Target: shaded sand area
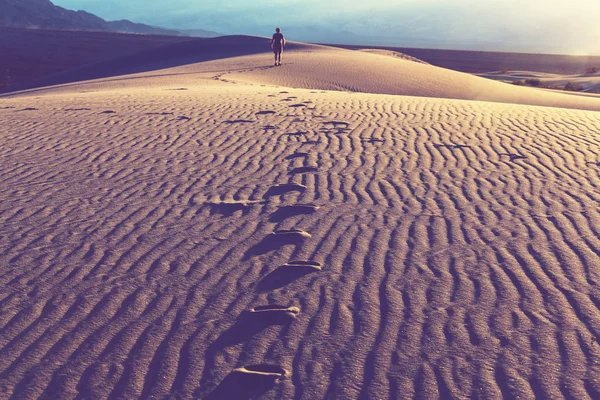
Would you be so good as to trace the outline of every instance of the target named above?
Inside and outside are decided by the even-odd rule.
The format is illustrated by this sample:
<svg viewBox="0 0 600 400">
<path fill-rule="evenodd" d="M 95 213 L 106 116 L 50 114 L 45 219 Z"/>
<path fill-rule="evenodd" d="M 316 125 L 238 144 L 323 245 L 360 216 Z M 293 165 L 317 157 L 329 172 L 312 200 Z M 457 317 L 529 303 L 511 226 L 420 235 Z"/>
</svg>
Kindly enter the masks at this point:
<svg viewBox="0 0 600 400">
<path fill-rule="evenodd" d="M 520 88 L 386 56 L 298 45 L 285 56 L 290 65 L 268 69 L 269 54 L 250 55 L 32 91 L 0 98 L 0 398 L 122 399 L 127 398 L 288 399 L 471 398 L 598 398 L 600 394 L 600 237 L 600 113 L 575 108 L 599 109 L 600 100 Z M 456 82 L 468 82 L 491 100 L 500 86 L 508 88 L 501 95 L 571 108 L 556 108 L 450 99 L 321 90 L 348 84 L 351 74 L 369 64 L 368 74 L 354 76 L 357 88 L 403 88 L 398 81 L 414 80 L 411 90 L 438 91 L 438 97 L 452 97 Z M 405 74 L 388 85 L 375 80 L 388 75 L 391 62 Z"/>
</svg>

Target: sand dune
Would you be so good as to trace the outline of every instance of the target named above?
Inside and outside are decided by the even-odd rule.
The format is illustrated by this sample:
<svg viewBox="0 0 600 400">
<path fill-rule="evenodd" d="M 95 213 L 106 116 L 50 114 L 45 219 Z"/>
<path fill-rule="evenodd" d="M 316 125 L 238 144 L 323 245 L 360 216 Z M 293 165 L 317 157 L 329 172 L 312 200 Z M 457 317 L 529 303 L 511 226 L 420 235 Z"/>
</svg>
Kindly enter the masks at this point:
<svg viewBox="0 0 600 400">
<path fill-rule="evenodd" d="M 548 87 L 554 87 L 563 88 L 568 82 L 580 88 L 582 93 L 600 93 L 600 73 L 591 73 L 571 75 L 566 75 L 543 73 L 528 71 L 497 71 L 484 74 L 480 74 L 480 76 L 510 83 L 532 79 L 538 80 Z"/>
<path fill-rule="evenodd" d="M 522 89 L 390 57 L 301 45 L 285 55 L 289 65 L 276 69 L 250 67 L 269 63 L 262 55 L 245 55 L 156 71 L 148 54 L 147 72 L 14 94 L 0 99 L 0 397 L 20 399 L 189 398 L 223 399 L 570 398 L 600 398 L 600 211 L 600 113 L 590 111 L 474 101 L 322 90 L 336 88 L 471 97 L 517 96 L 557 105 L 594 107 L 599 101 Z M 307 86 L 307 90 L 271 85 Z"/>
<path fill-rule="evenodd" d="M 36 82 L 33 86 L 47 86 L 76 81 L 118 76 L 136 73 L 151 73 L 153 79 L 157 74 L 166 77 L 174 84 L 185 84 L 190 76 L 211 73 L 217 78 L 227 77 L 238 82 L 320 90 L 339 90 L 355 92 L 473 100 L 581 109 L 600 111 L 600 100 L 591 98 L 576 97 L 515 86 L 433 66 L 382 55 L 300 43 L 290 43 L 285 56 L 287 61 L 284 68 L 270 68 L 269 55 L 264 52 L 268 47 L 268 39 L 244 36 L 230 36 L 210 39 L 203 39 L 171 45 L 158 50 L 153 49 L 142 53 L 59 74 Z M 146 85 L 146 81 L 139 81 L 139 85 Z"/>
</svg>

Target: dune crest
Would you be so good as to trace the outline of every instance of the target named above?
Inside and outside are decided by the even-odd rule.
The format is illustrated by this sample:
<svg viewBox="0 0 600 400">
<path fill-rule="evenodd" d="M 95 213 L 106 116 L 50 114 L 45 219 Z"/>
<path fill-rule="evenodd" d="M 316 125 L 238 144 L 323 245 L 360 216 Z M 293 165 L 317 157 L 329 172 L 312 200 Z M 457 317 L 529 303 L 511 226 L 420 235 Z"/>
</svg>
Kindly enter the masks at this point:
<svg viewBox="0 0 600 400">
<path fill-rule="evenodd" d="M 426 97 L 484 101 L 600 111 L 600 99 L 543 91 L 531 88 L 519 87 L 429 65 L 371 52 L 362 52 L 302 43 L 289 43 L 284 56 L 284 67 L 274 69 L 269 61 L 268 39 L 245 36 L 227 36 L 210 39 L 201 39 L 179 43 L 55 75 L 36 82 L 35 87 L 48 86 L 93 79 L 103 79 L 110 86 L 129 78 L 137 80 L 139 85 L 148 84 L 148 77 L 155 85 L 157 76 L 163 77 L 175 85 L 188 82 L 190 77 L 205 79 L 207 74 L 225 82 L 235 82 L 256 85 L 275 85 L 284 87 Z"/>
</svg>

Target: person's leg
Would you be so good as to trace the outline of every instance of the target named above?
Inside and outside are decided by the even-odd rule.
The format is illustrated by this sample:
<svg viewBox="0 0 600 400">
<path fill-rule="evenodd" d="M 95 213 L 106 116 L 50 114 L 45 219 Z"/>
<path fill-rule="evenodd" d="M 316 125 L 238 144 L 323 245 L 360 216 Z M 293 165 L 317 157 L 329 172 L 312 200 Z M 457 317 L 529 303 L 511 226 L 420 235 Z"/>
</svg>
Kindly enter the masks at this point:
<svg viewBox="0 0 600 400">
<path fill-rule="evenodd" d="M 278 54 L 277 50 L 274 50 L 274 56 L 275 66 L 277 66 L 278 62 Z"/>
<path fill-rule="evenodd" d="M 278 61 L 279 65 L 281 65 L 282 57 L 283 49 L 280 49 L 278 55 Z"/>
</svg>

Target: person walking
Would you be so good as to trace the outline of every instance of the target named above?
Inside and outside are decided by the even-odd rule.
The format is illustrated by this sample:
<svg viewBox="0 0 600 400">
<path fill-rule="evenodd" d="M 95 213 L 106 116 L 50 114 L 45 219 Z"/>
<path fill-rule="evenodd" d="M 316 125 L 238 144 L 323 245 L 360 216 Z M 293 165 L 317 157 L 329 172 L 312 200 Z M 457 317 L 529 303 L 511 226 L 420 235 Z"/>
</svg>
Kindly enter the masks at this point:
<svg viewBox="0 0 600 400">
<path fill-rule="evenodd" d="M 275 66 L 281 66 L 281 59 L 284 47 L 285 47 L 285 38 L 281 32 L 280 28 L 276 28 L 276 32 L 273 36 L 271 42 L 271 47 L 273 50 L 275 58 Z"/>
</svg>

